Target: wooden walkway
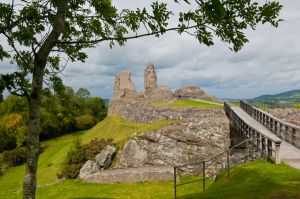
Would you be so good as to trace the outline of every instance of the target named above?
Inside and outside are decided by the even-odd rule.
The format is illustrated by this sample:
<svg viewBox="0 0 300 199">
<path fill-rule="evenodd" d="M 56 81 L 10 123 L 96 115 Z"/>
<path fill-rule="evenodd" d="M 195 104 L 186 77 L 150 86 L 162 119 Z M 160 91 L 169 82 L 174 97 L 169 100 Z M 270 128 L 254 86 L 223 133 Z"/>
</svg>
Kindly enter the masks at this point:
<svg viewBox="0 0 300 199">
<path fill-rule="evenodd" d="M 291 144 L 283 140 L 273 133 L 263 125 L 257 121 L 248 114 L 242 109 L 240 107 L 232 106 L 231 107 L 231 108 L 238 116 L 240 118 L 248 125 L 256 129 L 260 132 L 267 137 L 271 138 L 273 140 L 280 140 L 282 141 L 280 147 L 280 152 L 279 152 L 281 160 L 286 164 L 295 168 L 300 169 L 300 149 L 297 148 Z"/>
</svg>

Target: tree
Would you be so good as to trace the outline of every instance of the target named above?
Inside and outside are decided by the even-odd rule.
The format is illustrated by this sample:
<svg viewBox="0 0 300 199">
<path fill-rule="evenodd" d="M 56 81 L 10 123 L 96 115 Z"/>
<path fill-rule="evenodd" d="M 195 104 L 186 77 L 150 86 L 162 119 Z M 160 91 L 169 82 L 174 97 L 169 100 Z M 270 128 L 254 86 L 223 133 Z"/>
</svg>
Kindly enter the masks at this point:
<svg viewBox="0 0 300 199">
<path fill-rule="evenodd" d="M 3 91 L 0 90 L 0 104 L 2 102 L 4 97 L 3 96 Z"/>
<path fill-rule="evenodd" d="M 180 9 L 183 4 L 190 5 L 191 10 L 180 12 L 178 16 L 173 14 L 165 2 L 153 2 L 150 9 L 143 8 L 139 9 L 125 9 L 120 11 L 108 0 L 36 0 L 32 1 L 18 0 L 18 2 L 12 1 L 8 3 L 0 3 L 0 34 L 6 39 L 7 47 L 4 50 L 2 42 L 0 46 L 0 59 L 7 59 L 18 66 L 18 70 L 10 74 L 1 75 L 0 81 L 1 83 L 0 90 L 7 89 L 10 93 L 20 96 L 27 96 L 29 111 L 29 119 L 27 141 L 27 164 L 23 187 L 23 198 L 35 198 L 37 162 L 39 151 L 39 143 L 41 100 L 43 84 L 50 84 L 51 80 L 57 81 L 57 75 L 65 68 L 67 61 L 83 61 L 88 57 L 83 49 L 94 47 L 101 42 L 108 41 L 110 48 L 115 44 L 123 45 L 130 39 L 153 35 L 157 37 L 169 31 L 176 31 L 180 34 L 186 32 L 192 35 L 201 43 L 210 46 L 214 44 L 212 37 L 216 36 L 231 46 L 231 50 L 237 51 L 248 41 L 243 31 L 249 27 L 254 29 L 258 23 L 268 23 L 277 27 L 279 21 L 278 16 L 282 6 L 276 1 L 267 1 L 261 4 L 248 0 L 174 0 Z M 168 26 L 172 16 L 178 19 L 178 24 L 173 27 Z M 66 62 L 62 61 L 67 58 Z"/>
<path fill-rule="evenodd" d="M 83 99 L 86 99 L 90 97 L 90 91 L 87 89 L 83 88 L 79 88 L 76 93 L 76 96 Z"/>
</svg>

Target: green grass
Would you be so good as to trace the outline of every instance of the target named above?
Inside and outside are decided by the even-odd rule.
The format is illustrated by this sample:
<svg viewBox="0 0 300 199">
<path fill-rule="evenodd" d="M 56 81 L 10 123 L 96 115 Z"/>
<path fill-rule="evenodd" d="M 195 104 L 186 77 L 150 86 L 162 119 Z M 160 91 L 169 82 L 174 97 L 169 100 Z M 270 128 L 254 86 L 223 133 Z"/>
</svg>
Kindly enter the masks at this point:
<svg viewBox="0 0 300 199">
<path fill-rule="evenodd" d="M 114 143 L 119 147 L 133 134 L 149 131 L 154 131 L 170 123 L 176 123 L 179 121 L 156 121 L 151 124 L 142 124 L 131 122 L 127 122 L 114 116 L 110 116 L 99 123 L 93 128 L 88 131 L 80 132 L 66 135 L 46 141 L 41 143 L 41 146 L 46 150 L 39 156 L 38 171 L 38 185 L 41 186 L 54 182 L 57 178 L 56 174 L 60 172 L 62 164 L 75 139 L 80 138 L 83 143 L 87 143 L 92 139 L 97 137 L 100 138 L 112 138 Z M 22 186 L 22 182 L 25 169 L 24 165 L 8 169 L 0 178 L 0 198 L 14 198 L 18 196 Z"/>
<path fill-rule="evenodd" d="M 43 187 L 38 189 L 37 194 L 37 198 L 78 198 L 99 198 L 103 199 L 103 198 L 138 199 L 163 199 L 172 198 L 174 191 L 173 186 L 173 182 L 155 182 L 133 183 L 127 183 L 105 184 L 91 184 L 85 183 L 79 180 L 67 180 L 63 182 L 52 186 Z M 179 187 L 178 186 L 177 192 L 179 197 L 189 194 L 202 192 L 202 187 L 201 182 Z M 208 187 L 211 183 L 211 181 L 208 181 Z"/>
<path fill-rule="evenodd" d="M 192 100 L 177 100 L 175 101 L 170 103 L 166 101 L 156 102 L 155 102 L 151 105 L 156 106 L 167 106 L 175 108 L 193 107 L 200 108 L 223 108 L 223 106 L 221 105 L 214 104 L 209 102 L 205 102 Z"/>
<path fill-rule="evenodd" d="M 132 122 L 129 122 L 115 116 L 109 116 L 101 122 L 99 123 L 82 136 L 82 142 L 85 143 L 89 142 L 92 139 L 96 137 L 105 139 L 112 138 L 117 146 L 117 147 L 121 147 L 129 138 L 132 134 L 150 131 L 154 131 L 159 129 L 168 124 L 175 123 L 179 123 L 179 121 L 171 120 L 159 120 L 155 121 L 150 124 L 144 124 Z"/>
<path fill-rule="evenodd" d="M 267 199 L 300 198 L 300 170 L 295 169 L 283 164 L 277 165 L 273 164 L 263 161 L 257 161 L 257 162 L 239 165 L 235 167 L 231 170 L 230 177 L 228 178 L 225 172 L 221 174 L 205 193 L 201 193 L 191 194 L 184 197 L 191 198 L 200 198 L 206 199 L 210 198 L 231 199 L 251 199 L 255 198 L 259 199 L 262 198 Z"/>
<path fill-rule="evenodd" d="M 300 109 L 300 103 L 294 103 L 293 106 L 293 108 Z"/>
<path fill-rule="evenodd" d="M 137 199 L 140 198 L 173 198 L 173 182 L 124 183 L 108 184 L 91 184 L 85 183 L 79 180 L 68 180 L 55 184 L 50 184 L 56 181 L 56 175 L 59 171 L 68 151 L 69 151 L 75 138 L 80 138 L 85 143 L 95 137 L 104 138 L 113 138 L 115 143 L 121 146 L 128 137 L 135 133 L 139 133 L 145 131 L 155 130 L 165 125 L 175 121 L 158 121 L 151 124 L 141 124 L 125 121 L 116 117 L 108 117 L 90 130 L 67 135 L 43 142 L 42 145 L 45 149 L 41 155 L 39 161 L 37 198 L 45 199 L 60 198 L 129 198 Z M 209 189 L 203 194 L 201 182 L 179 187 L 178 188 L 178 194 L 179 198 L 221 198 L 236 199 L 241 198 L 245 199 L 260 198 L 272 199 L 279 198 L 300 198 L 300 170 L 294 169 L 283 164 L 279 165 L 275 165 L 264 161 L 257 161 L 257 162 L 239 165 L 231 169 L 230 177 L 229 178 L 224 174 L 219 175 L 214 183 L 208 182 Z M 7 170 L 0 178 L 0 199 L 6 199 L 22 198 L 22 184 L 25 167 L 23 165 Z"/>
</svg>

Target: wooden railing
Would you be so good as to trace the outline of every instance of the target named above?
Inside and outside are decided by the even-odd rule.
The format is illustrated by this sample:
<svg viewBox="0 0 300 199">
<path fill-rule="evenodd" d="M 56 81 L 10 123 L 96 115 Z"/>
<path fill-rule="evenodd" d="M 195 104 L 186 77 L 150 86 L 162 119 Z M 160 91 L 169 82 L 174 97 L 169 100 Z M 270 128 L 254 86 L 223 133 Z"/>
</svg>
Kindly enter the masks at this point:
<svg viewBox="0 0 300 199">
<path fill-rule="evenodd" d="M 281 141 L 280 139 L 274 136 L 273 137 L 269 136 L 262 132 L 257 128 L 247 123 L 234 112 L 227 102 L 224 102 L 224 109 L 228 117 L 239 133 L 247 139 L 258 138 L 262 138 L 260 139 L 253 139 L 253 144 L 259 148 L 262 152 L 264 154 L 265 154 L 268 159 L 278 164 L 281 162 L 279 153 Z"/>
<path fill-rule="evenodd" d="M 300 127 L 283 121 L 275 117 L 268 113 L 250 105 L 244 101 L 240 101 L 240 107 L 252 117 L 256 120 L 262 124 L 272 132 L 282 139 L 297 147 L 298 148 L 300 148 Z"/>
</svg>

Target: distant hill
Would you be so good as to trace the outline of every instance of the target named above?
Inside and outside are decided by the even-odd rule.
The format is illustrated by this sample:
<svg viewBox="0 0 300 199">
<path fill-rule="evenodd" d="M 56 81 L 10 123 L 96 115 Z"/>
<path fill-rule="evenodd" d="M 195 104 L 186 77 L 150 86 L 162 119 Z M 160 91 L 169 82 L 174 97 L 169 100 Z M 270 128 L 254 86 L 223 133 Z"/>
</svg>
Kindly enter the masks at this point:
<svg viewBox="0 0 300 199">
<path fill-rule="evenodd" d="M 293 90 L 280 93 L 272 95 L 264 95 L 251 99 L 246 100 L 257 107 L 272 108 L 278 108 L 295 107 L 299 107 L 300 101 L 300 89 L 296 89 L 298 90 Z"/>
<path fill-rule="evenodd" d="M 296 90 L 288 91 L 282 93 L 271 95 L 264 95 L 254 98 L 254 100 L 293 100 L 297 101 L 297 99 L 300 103 L 300 89 Z"/>
</svg>

